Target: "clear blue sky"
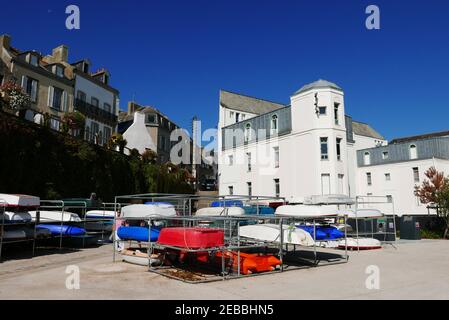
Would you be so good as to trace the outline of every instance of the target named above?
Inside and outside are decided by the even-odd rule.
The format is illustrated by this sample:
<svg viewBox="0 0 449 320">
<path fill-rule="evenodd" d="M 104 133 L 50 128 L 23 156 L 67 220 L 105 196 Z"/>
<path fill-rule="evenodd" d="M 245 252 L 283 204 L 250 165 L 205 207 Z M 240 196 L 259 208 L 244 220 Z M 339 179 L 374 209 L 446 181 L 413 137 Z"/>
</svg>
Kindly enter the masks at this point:
<svg viewBox="0 0 449 320">
<path fill-rule="evenodd" d="M 91 60 L 94 68 L 105 67 L 110 69 L 112 85 L 120 90 L 122 110 L 134 94 L 138 102 L 157 107 L 183 127 L 189 128 L 191 116 L 198 115 L 207 127 L 216 127 L 218 115 L 218 94 L 220 88 L 289 104 L 289 95 L 306 83 L 322 78 L 335 82 L 345 90 L 346 112 L 357 120 L 369 123 L 388 138 L 449 129 L 449 4 L 448 0 L 414 1 L 275 1 L 253 0 L 113 1 L 91 0 L 57 1 L 42 0 L 38 1 L 1 1 L 0 33 L 9 33 L 13 38 L 13 45 L 21 49 L 34 49 L 47 54 L 60 43 L 70 46 L 70 59 L 74 61 L 85 57 Z M 81 30 L 71 31 L 65 29 L 65 6 L 76 3 L 81 9 Z M 370 4 L 379 5 L 381 12 L 381 31 L 368 31 L 365 27 L 365 7 Z"/>
</svg>

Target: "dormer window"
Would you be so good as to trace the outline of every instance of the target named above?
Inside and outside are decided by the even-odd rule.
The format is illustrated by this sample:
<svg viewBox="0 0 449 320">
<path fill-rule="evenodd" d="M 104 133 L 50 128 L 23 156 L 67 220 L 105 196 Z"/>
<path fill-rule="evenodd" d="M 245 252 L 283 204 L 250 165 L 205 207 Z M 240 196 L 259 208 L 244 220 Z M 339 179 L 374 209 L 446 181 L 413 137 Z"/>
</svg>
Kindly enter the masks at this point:
<svg viewBox="0 0 449 320">
<path fill-rule="evenodd" d="M 364 165 L 370 165 L 371 163 L 371 159 L 370 154 L 369 152 L 365 152 L 364 155 Z"/>
<path fill-rule="evenodd" d="M 147 122 L 150 123 L 156 123 L 156 115 L 154 114 L 148 114 L 147 117 Z"/>
<path fill-rule="evenodd" d="M 38 57 L 36 55 L 32 54 L 30 54 L 29 57 L 29 63 L 32 65 L 37 67 L 38 65 Z"/>
<path fill-rule="evenodd" d="M 244 139 L 245 137 L 245 142 L 248 142 L 251 138 L 251 124 L 247 123 L 245 128 L 245 132 Z"/>
<path fill-rule="evenodd" d="M 410 159 L 417 159 L 417 149 L 416 145 L 410 145 L 409 150 L 410 155 Z"/>
<path fill-rule="evenodd" d="M 271 119 L 271 134 L 277 134 L 278 132 L 278 117 L 277 115 L 273 115 Z"/>
<path fill-rule="evenodd" d="M 63 76 L 64 78 L 64 69 L 60 66 L 56 65 L 55 67 L 54 65 L 54 72 L 57 76 L 62 78 Z"/>
</svg>

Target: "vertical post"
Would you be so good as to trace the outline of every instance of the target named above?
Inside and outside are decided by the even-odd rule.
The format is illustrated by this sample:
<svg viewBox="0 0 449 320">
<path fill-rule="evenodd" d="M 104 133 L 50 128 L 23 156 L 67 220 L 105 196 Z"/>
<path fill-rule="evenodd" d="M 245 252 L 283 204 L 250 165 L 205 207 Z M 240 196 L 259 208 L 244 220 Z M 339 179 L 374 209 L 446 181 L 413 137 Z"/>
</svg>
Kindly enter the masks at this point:
<svg viewBox="0 0 449 320">
<path fill-rule="evenodd" d="M 283 218 L 280 218 L 279 224 L 280 230 L 280 238 L 279 255 L 281 263 L 281 272 L 285 271 L 284 270 L 284 266 L 283 251 L 284 234 L 283 229 Z"/>
<path fill-rule="evenodd" d="M 3 243 L 4 233 L 5 215 L 5 203 L 1 203 L 3 204 L 1 205 L 3 209 L 2 214 L 1 228 L 0 243 L 0 262 L 2 259 L 2 251 Z"/>
<path fill-rule="evenodd" d="M 314 233 L 314 263 L 316 267 L 317 264 L 317 258 L 316 241 L 316 221 L 317 220 L 313 219 Z"/>
<path fill-rule="evenodd" d="M 117 242 L 116 235 L 116 231 L 117 233 L 116 227 L 117 223 L 116 222 L 118 217 L 117 212 L 117 197 L 114 197 L 114 213 L 113 224 L 112 233 L 113 251 L 113 263 L 115 263 L 116 257 L 116 240 Z"/>
<path fill-rule="evenodd" d="M 356 231 L 356 237 L 357 249 L 358 253 L 360 251 L 359 242 L 359 236 L 358 219 L 358 197 L 359 199 L 358 195 L 356 198 L 355 209 L 355 213 Z"/>
<path fill-rule="evenodd" d="M 148 220 L 148 224 L 149 228 L 148 235 L 149 239 L 148 240 L 147 250 L 148 260 L 148 270 L 151 271 L 152 269 L 151 260 L 152 252 L 153 254 L 152 250 L 153 246 L 152 248 L 151 233 L 151 217 L 149 217 Z"/>
<path fill-rule="evenodd" d="M 59 250 L 62 250 L 63 231 L 64 215 L 65 209 L 65 205 L 63 201 L 62 207 L 61 218 L 60 229 L 61 227 L 60 232 L 60 239 L 59 244 L 60 242 Z"/>
<path fill-rule="evenodd" d="M 238 227 L 237 232 L 238 249 L 238 277 L 240 277 L 241 268 L 241 264 L 240 249 L 240 220 L 238 220 L 237 229 Z"/>
<path fill-rule="evenodd" d="M 347 237 L 347 219 L 348 215 L 346 213 L 344 216 L 344 223 L 345 239 L 345 256 L 347 262 L 349 259 L 348 254 Z"/>
</svg>

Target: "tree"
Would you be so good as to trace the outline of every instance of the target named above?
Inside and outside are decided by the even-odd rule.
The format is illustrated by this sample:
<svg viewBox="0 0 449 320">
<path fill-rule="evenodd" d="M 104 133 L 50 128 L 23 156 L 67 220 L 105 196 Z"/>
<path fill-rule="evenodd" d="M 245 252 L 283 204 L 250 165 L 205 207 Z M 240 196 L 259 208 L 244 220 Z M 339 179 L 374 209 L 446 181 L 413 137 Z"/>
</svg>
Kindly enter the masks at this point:
<svg viewBox="0 0 449 320">
<path fill-rule="evenodd" d="M 156 152 L 152 150 L 148 149 L 144 151 L 141 156 L 143 161 L 146 163 L 156 164 L 157 162 L 158 156 Z"/>
<path fill-rule="evenodd" d="M 414 194 L 418 197 L 422 203 L 431 205 L 437 207 L 438 214 L 445 219 L 446 225 L 444 233 L 444 238 L 448 237 L 449 229 L 449 177 L 445 177 L 444 172 L 438 172 L 435 167 L 431 167 L 425 172 L 426 178 L 420 186 L 415 186 Z"/>
<path fill-rule="evenodd" d="M 8 81 L 0 87 L 0 95 L 3 101 L 3 104 L 15 111 L 19 111 L 27 107 L 31 104 L 31 100 L 30 96 L 23 92 L 22 88 L 18 85 L 12 81 Z"/>
<path fill-rule="evenodd" d="M 70 131 L 73 136 L 82 137 L 84 136 L 84 131 L 86 119 L 84 115 L 77 111 L 66 113 L 65 112 L 63 119 L 63 132 L 68 132 Z"/>
</svg>

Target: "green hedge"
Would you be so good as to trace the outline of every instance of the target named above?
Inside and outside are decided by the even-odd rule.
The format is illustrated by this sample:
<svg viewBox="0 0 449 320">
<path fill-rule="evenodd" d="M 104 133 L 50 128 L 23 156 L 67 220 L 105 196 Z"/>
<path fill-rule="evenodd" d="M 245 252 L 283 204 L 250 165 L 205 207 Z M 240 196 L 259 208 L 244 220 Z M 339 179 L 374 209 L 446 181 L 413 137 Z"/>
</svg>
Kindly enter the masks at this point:
<svg viewBox="0 0 449 320">
<path fill-rule="evenodd" d="M 70 136 L 54 132 L 48 129 L 0 111 L 0 193 L 14 193 L 29 194 L 39 196 L 43 199 L 59 199 L 63 198 L 88 197 L 93 191 L 104 201 L 112 201 L 116 195 L 156 192 L 177 193 L 192 193 L 181 168 L 175 173 L 167 173 L 165 165 L 146 164 L 138 158 L 134 158 L 90 144 Z"/>
</svg>

